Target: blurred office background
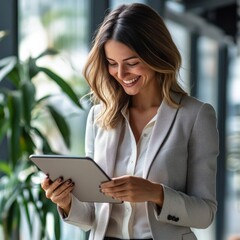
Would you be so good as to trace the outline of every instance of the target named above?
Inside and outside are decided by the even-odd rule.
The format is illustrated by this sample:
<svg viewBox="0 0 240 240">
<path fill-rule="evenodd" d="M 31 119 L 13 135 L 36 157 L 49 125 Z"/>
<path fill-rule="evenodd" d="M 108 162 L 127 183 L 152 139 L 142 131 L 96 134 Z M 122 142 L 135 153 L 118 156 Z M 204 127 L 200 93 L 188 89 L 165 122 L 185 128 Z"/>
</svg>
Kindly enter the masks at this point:
<svg viewBox="0 0 240 240">
<path fill-rule="evenodd" d="M 199 240 L 228 240 L 233 235 L 240 235 L 240 0 L 144 0 L 140 1 L 120 0 L 70 0 L 66 1 L 52 0 L 1 0 L 0 11 L 0 33 L 3 37 L 0 42 L 0 59 L 13 55 L 18 57 L 21 61 L 36 57 L 49 47 L 55 49 L 60 53 L 56 56 L 43 58 L 39 64 L 48 67 L 64 78 L 79 96 L 83 96 L 89 90 L 82 76 L 81 71 L 91 44 L 92 36 L 107 11 L 123 3 L 141 2 L 150 5 L 163 16 L 182 55 L 183 61 L 179 80 L 189 94 L 212 104 L 217 112 L 220 137 L 220 154 L 218 160 L 217 188 L 218 210 L 214 223 L 207 230 L 195 230 Z M 68 102 L 64 103 L 64 98 L 56 96 L 53 101 L 60 102 L 59 106 L 67 118 L 71 131 L 71 146 L 67 149 L 59 139 L 57 133 L 53 131 L 49 122 L 45 131 L 48 135 L 53 148 L 62 153 L 69 152 L 76 155 L 84 155 L 84 129 L 88 108 L 86 102 L 81 102 L 87 106 L 82 109 L 76 109 Z M 37 97 L 39 98 L 47 94 L 58 93 L 59 89 L 41 74 L 36 76 L 34 80 L 37 90 Z M 76 239 L 86 239 L 86 235 L 77 228 L 66 224 L 62 224 L 61 240 Z M 31 239 L 27 230 L 27 223 L 22 220 L 20 228 L 20 239 L 25 240 Z M 7 144 L 3 137 L 0 147 L 0 159 L 4 159 L 7 154 Z M 53 228 L 49 219 L 49 239 L 54 239 Z M 6 78 L 0 82 L 0 87 L 11 87 Z M 3 229 L 0 225 L 0 239 L 3 239 Z"/>
</svg>

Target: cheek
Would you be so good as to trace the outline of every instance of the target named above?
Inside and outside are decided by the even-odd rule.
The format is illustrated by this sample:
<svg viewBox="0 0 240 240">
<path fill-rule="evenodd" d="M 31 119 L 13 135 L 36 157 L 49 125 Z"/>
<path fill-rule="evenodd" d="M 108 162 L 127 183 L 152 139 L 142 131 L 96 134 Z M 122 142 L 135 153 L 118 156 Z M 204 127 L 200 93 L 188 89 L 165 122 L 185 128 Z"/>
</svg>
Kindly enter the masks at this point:
<svg viewBox="0 0 240 240">
<path fill-rule="evenodd" d="M 134 69 L 134 71 L 136 74 L 143 75 L 148 75 L 149 73 L 149 69 L 143 66 L 139 66 L 138 68 Z"/>
<path fill-rule="evenodd" d="M 117 70 L 113 68 L 108 68 L 108 71 L 111 76 L 118 82 L 121 83 L 118 79 L 117 76 Z"/>
<path fill-rule="evenodd" d="M 150 79 L 155 77 L 156 73 L 157 72 L 155 72 L 150 69 L 145 69 L 144 73 L 146 73 L 144 74 L 148 76 L 149 79 L 150 77 Z"/>
<path fill-rule="evenodd" d="M 108 71 L 111 76 L 115 76 L 116 74 L 116 69 L 112 68 L 108 68 Z"/>
</svg>

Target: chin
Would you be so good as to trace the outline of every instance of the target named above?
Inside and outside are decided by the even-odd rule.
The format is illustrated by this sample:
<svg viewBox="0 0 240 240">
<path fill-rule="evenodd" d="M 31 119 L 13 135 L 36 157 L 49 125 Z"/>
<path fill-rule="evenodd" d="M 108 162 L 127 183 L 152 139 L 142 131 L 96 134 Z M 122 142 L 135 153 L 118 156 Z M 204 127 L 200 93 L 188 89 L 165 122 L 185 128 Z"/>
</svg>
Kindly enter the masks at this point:
<svg viewBox="0 0 240 240">
<path fill-rule="evenodd" d="M 134 96 L 138 94 L 140 92 L 136 91 L 138 92 L 134 91 L 125 91 L 126 94 L 130 96 Z"/>
</svg>

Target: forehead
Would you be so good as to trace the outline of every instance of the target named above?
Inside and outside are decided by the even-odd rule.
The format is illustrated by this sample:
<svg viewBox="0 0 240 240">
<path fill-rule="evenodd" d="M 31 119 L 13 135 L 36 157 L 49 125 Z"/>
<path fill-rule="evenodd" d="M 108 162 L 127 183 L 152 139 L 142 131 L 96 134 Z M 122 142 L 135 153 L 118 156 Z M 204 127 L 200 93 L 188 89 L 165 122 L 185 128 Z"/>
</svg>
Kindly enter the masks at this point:
<svg viewBox="0 0 240 240">
<path fill-rule="evenodd" d="M 124 44 L 120 42 L 113 40 L 108 40 L 105 44 L 104 46 L 105 54 L 107 58 L 112 59 L 117 61 L 118 60 L 125 60 L 129 58 L 137 58 L 138 56 L 135 51 L 134 51 Z"/>
</svg>

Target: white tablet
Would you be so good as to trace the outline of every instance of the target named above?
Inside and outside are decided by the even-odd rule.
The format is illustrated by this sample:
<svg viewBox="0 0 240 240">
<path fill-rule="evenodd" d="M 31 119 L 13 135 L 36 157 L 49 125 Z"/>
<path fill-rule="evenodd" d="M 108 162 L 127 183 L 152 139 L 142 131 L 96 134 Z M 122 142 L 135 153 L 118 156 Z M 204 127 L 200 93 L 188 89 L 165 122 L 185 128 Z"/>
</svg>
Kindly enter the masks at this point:
<svg viewBox="0 0 240 240">
<path fill-rule="evenodd" d="M 32 155 L 29 157 L 41 171 L 49 175 L 50 179 L 53 181 L 62 176 L 64 181 L 70 179 L 76 184 L 72 192 L 74 196 L 83 202 L 101 202 L 118 203 L 122 202 L 105 195 L 100 191 L 99 186 L 102 183 L 111 180 L 103 170 L 91 158 L 87 157 L 80 157 L 60 155 Z"/>
</svg>

